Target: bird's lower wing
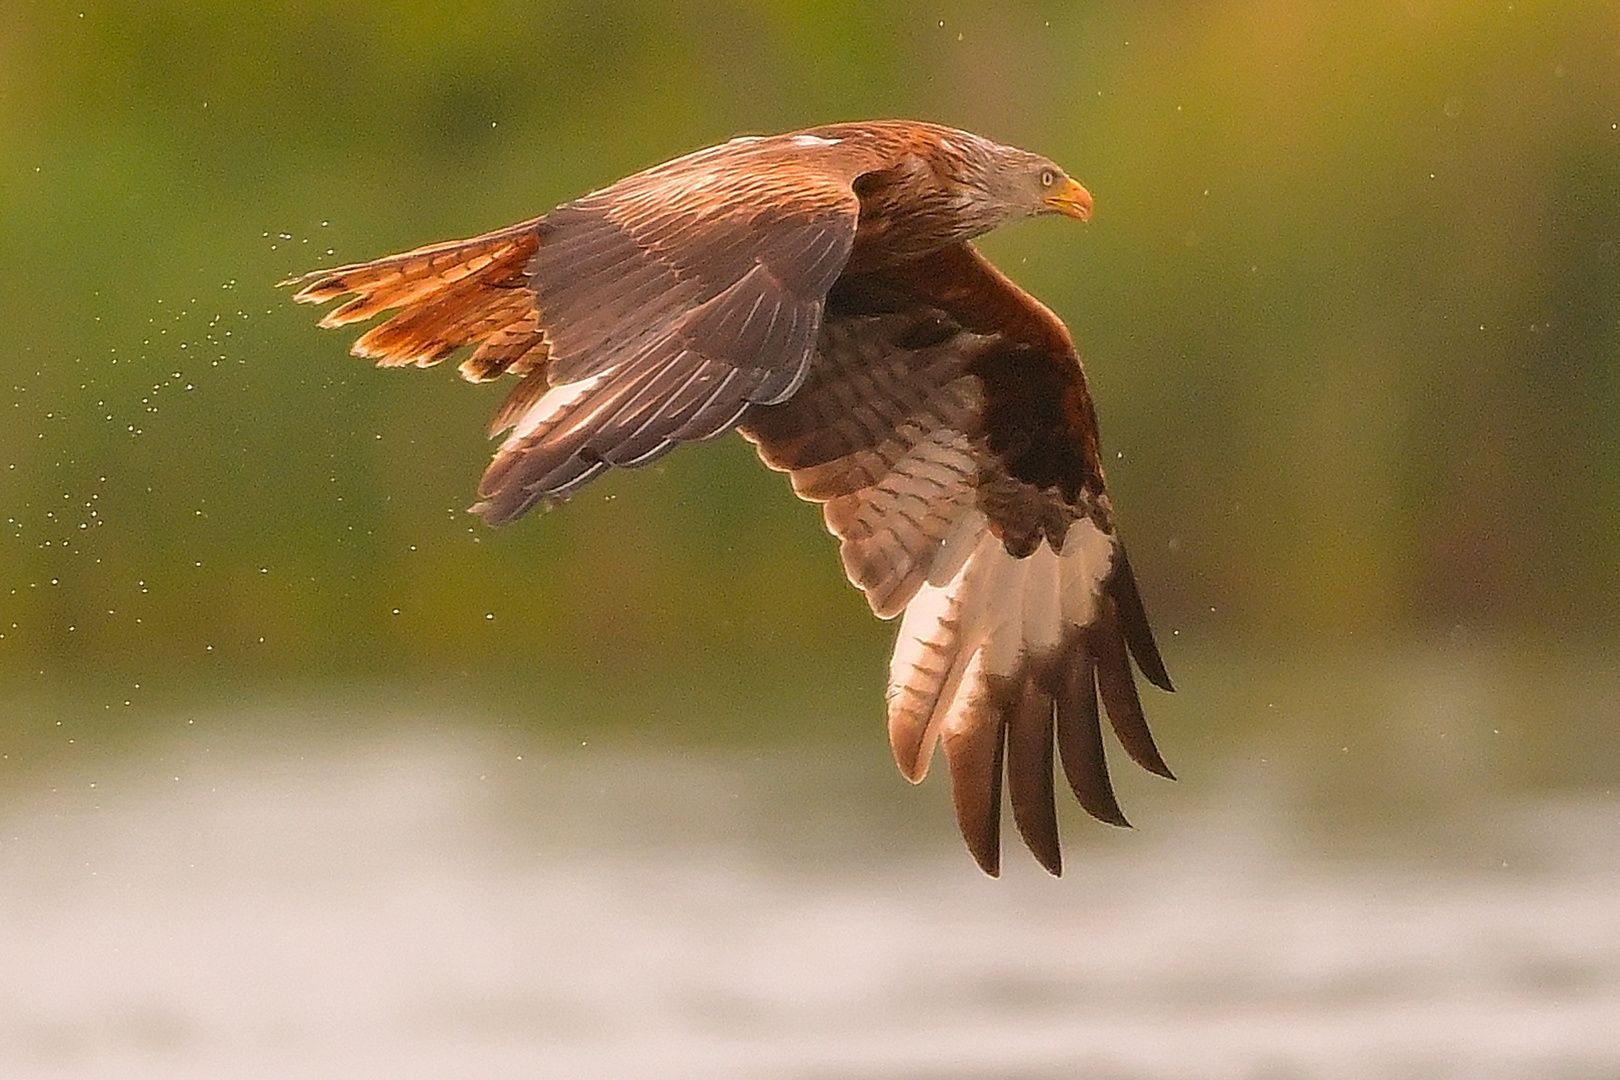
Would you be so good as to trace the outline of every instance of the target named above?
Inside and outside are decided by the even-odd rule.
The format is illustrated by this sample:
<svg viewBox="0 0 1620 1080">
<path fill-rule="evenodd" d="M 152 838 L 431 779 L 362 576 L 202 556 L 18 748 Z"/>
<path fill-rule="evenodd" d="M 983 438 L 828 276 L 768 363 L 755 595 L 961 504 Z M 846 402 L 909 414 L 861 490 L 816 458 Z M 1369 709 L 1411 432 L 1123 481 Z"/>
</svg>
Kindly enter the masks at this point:
<svg viewBox="0 0 1620 1080">
<path fill-rule="evenodd" d="M 1054 793 L 1055 755 L 1081 806 L 1103 821 L 1124 824 L 1107 772 L 1099 721 L 1105 711 L 1128 754 L 1150 771 L 1170 775 L 1148 732 L 1132 676 L 1131 654 L 1155 682 L 1168 685 L 1099 481 L 1068 494 L 1021 479 L 1019 456 L 996 447 L 1007 433 L 998 362 L 1012 348 L 1023 365 L 1058 364 L 1062 359 L 984 327 L 972 331 L 922 293 L 890 282 L 882 287 L 834 293 L 807 383 L 785 404 L 748 410 L 740 427 L 768 465 L 788 472 L 799 495 L 823 503 L 828 528 L 839 538 L 846 571 L 882 618 L 904 613 L 891 666 L 888 696 L 888 731 L 899 769 L 914 782 L 922 780 L 935 745 L 944 747 L 961 832 L 981 867 L 993 875 L 999 868 L 1001 786 L 1005 775 L 1016 825 L 1032 853 L 1055 875 L 1061 868 Z"/>
</svg>

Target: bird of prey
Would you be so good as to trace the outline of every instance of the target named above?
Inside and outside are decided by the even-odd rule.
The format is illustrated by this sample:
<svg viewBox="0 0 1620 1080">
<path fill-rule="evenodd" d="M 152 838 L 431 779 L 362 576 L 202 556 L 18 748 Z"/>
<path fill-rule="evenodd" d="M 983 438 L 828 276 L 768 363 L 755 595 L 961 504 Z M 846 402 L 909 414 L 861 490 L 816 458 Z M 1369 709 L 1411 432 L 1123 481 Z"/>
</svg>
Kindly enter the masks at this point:
<svg viewBox="0 0 1620 1080">
<path fill-rule="evenodd" d="M 1146 725 L 1130 661 L 1155 685 L 1171 690 L 1106 494 L 1093 403 L 1069 331 L 1052 312 L 993 267 L 970 241 L 1006 221 L 1049 212 L 1087 221 L 1092 196 L 1049 159 L 966 132 L 924 122 L 873 120 L 735 140 L 649 168 L 510 228 L 291 279 L 301 303 L 351 297 L 320 320 L 331 328 L 395 312 L 356 340 L 352 352 L 384 366 L 428 366 L 470 345 L 459 372 L 470 381 L 517 377 L 490 430 L 506 434 L 481 480 L 474 512 L 493 526 L 568 497 L 608 468 L 644 465 L 680 444 L 737 429 L 804 499 L 821 503 L 847 573 L 880 618 L 902 617 L 889 673 L 888 736 L 901 773 L 919 783 L 942 746 L 961 832 L 983 871 L 998 874 L 1003 774 L 1017 829 L 1043 868 L 1061 873 L 1053 750 L 1080 805 L 1101 821 L 1125 825 L 1105 764 L 1100 718 L 1104 712 L 1126 753 L 1148 771 L 1171 777 Z"/>
</svg>

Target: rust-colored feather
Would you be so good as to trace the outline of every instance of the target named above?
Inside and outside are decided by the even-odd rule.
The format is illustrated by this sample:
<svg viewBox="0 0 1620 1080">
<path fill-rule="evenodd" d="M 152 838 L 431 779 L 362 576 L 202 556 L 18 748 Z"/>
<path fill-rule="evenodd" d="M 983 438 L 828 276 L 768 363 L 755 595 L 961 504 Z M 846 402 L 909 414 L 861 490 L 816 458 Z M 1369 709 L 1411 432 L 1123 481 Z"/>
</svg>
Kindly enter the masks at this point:
<svg viewBox="0 0 1620 1080">
<path fill-rule="evenodd" d="M 300 287 L 293 300 L 303 303 L 324 303 L 350 293 L 354 297 L 323 316 L 319 325 L 330 328 L 363 321 L 390 309 L 399 313 L 360 337 L 351 349 L 355 355 L 376 360 L 380 366 L 430 366 L 464 345 L 499 338 L 500 346 L 463 366 L 463 374 L 474 381 L 496 376 L 511 363 L 530 354 L 540 344 L 533 293 L 525 277 L 525 266 L 539 245 L 538 219 L 475 238 L 437 244 L 369 262 L 319 271 L 281 283 Z"/>
</svg>

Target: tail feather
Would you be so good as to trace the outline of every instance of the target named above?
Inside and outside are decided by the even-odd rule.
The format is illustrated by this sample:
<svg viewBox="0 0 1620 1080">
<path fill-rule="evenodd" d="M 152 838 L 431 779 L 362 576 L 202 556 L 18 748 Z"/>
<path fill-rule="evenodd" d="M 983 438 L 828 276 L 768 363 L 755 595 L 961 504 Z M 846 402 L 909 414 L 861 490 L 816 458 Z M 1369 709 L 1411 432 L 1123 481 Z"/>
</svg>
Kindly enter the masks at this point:
<svg viewBox="0 0 1620 1080">
<path fill-rule="evenodd" d="M 525 296 L 524 308 L 515 319 L 491 333 L 479 345 L 476 351 L 457 368 L 464 379 L 471 382 L 489 381 L 507 373 L 523 378 L 534 372 L 543 370 L 549 351 L 545 338 L 538 327 L 538 313 Z"/>
<path fill-rule="evenodd" d="M 358 337 L 351 350 L 355 355 L 376 360 L 380 366 L 430 366 L 458 348 L 481 341 L 523 319 L 525 313 L 533 311 L 533 297 L 522 285 L 494 284 L 480 278 L 470 278 L 442 287 L 436 291 L 420 295 L 391 318 Z M 368 309 L 362 317 L 375 314 L 377 300 L 367 297 Z M 333 312 L 333 316 L 343 313 L 348 305 Z"/>
<path fill-rule="evenodd" d="M 430 366 L 462 346 L 481 343 L 475 355 L 461 366 L 463 376 L 475 381 L 491 378 L 509 370 L 522 374 L 543 366 L 546 346 L 538 327 L 535 296 L 528 284 L 526 268 L 540 241 L 539 218 L 471 239 L 445 242 L 368 262 L 313 272 L 281 283 L 298 287 L 295 302 L 325 303 L 351 293 L 353 297 L 325 315 L 319 325 L 330 328 L 365 320 L 392 309 L 398 313 L 357 340 L 351 351 L 385 366 Z"/>
</svg>

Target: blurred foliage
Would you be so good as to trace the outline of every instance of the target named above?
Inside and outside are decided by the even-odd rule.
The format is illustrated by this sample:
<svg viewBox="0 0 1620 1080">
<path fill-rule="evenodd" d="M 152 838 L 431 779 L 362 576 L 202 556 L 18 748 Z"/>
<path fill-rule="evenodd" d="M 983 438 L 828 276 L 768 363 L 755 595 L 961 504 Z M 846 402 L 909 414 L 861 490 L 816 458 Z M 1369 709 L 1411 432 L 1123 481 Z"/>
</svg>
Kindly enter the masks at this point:
<svg viewBox="0 0 1620 1080">
<path fill-rule="evenodd" d="M 0 700 L 93 686 L 96 709 L 233 695 L 264 685 L 341 680 L 446 685 L 493 699 L 612 692 L 679 713 L 682 692 L 749 710 L 839 688 L 821 708 L 876 713 L 889 632 L 845 583 L 818 519 L 734 437 L 596 482 L 567 508 L 491 532 L 463 514 L 487 454 L 483 428 L 503 388 L 462 386 L 451 372 L 378 372 L 344 356 L 352 335 L 323 332 L 273 284 L 292 273 L 501 226 L 659 160 L 738 134 L 870 116 L 926 116 L 1051 154 L 1091 187 L 1098 210 L 1088 229 L 1049 219 L 1008 228 L 983 242 L 988 254 L 1068 320 L 1089 364 L 1132 558 L 1172 660 L 1187 640 L 1333 641 L 1477 631 L 1608 639 L 1620 621 L 1620 9 L 1609 3 L 1471 2 L 844 3 L 88 2 L 12 2 L 0 30 L 0 592 Z"/>
</svg>

